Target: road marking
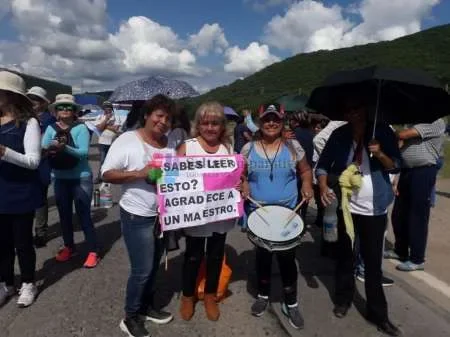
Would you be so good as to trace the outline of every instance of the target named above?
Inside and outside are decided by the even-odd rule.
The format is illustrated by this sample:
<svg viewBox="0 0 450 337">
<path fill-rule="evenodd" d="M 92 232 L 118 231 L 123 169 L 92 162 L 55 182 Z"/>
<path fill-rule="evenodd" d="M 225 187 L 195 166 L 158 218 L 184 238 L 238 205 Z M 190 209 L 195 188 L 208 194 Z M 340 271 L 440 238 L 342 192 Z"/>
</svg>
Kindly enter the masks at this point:
<svg viewBox="0 0 450 337">
<path fill-rule="evenodd" d="M 448 298 L 450 298 L 450 285 L 445 282 L 440 280 L 434 276 L 424 271 L 416 271 L 412 272 L 401 272 L 403 273 L 407 273 L 412 276 L 422 281 L 434 289 L 440 292 L 446 296 Z M 396 266 L 400 264 L 401 264 L 401 262 L 396 260 L 390 259 L 388 260 Z"/>
</svg>

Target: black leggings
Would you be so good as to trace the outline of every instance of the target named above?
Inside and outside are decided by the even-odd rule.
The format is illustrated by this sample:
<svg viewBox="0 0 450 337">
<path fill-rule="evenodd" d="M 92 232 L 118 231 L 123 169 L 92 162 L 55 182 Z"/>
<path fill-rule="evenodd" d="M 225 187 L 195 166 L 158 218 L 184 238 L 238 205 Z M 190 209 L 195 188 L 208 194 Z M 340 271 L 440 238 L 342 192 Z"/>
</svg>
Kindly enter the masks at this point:
<svg viewBox="0 0 450 337">
<path fill-rule="evenodd" d="M 295 260 L 295 255 L 296 249 L 294 248 L 284 251 L 271 252 L 261 247 L 256 247 L 256 263 L 258 286 L 258 294 L 264 296 L 269 296 L 270 292 L 272 257 L 274 253 L 277 259 L 281 275 L 284 293 L 285 301 L 288 306 L 297 303 L 297 279 L 298 275 L 297 266 Z"/>
<path fill-rule="evenodd" d="M 15 254 L 17 254 L 21 275 L 21 282 L 26 283 L 33 283 L 35 279 L 35 275 L 36 255 L 33 243 L 33 228 L 34 212 L 22 214 L 0 214 L 0 227 L 2 232 L 0 236 L 0 282 L 5 282 L 7 286 L 12 286 L 14 282 L 14 268 Z"/>
<path fill-rule="evenodd" d="M 205 240 L 206 242 L 206 275 L 205 294 L 216 294 L 224 255 L 224 250 L 226 237 L 226 233 L 222 234 L 215 233 L 210 237 L 198 237 L 186 236 L 186 249 L 183 267 L 183 296 L 190 297 L 195 295 L 197 277 L 201 263 L 205 254 Z"/>
</svg>

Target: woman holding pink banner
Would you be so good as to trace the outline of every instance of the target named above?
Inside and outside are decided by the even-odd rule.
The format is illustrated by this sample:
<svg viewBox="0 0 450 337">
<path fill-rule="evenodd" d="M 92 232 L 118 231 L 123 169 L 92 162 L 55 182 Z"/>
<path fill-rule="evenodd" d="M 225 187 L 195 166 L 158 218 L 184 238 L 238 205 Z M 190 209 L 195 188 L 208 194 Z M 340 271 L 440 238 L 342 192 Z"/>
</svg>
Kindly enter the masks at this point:
<svg viewBox="0 0 450 337">
<path fill-rule="evenodd" d="M 180 310 L 181 317 L 185 320 L 190 320 L 194 313 L 196 300 L 195 295 L 196 282 L 201 263 L 206 253 L 206 278 L 204 302 L 207 318 L 213 321 L 217 321 L 220 315 L 219 309 L 216 300 L 216 295 L 224 253 L 226 235 L 233 227 L 236 220 L 227 220 L 190 228 L 184 230 L 186 237 L 186 249 L 183 267 L 183 293 Z M 197 155 L 201 156 L 216 155 L 225 155 L 232 154 L 230 139 L 226 131 L 226 119 L 223 106 L 216 102 L 209 102 L 201 105 L 196 112 L 193 128 L 193 139 L 188 140 L 178 148 L 178 155 Z"/>
<path fill-rule="evenodd" d="M 293 210 L 300 199 L 308 201 L 313 195 L 312 184 L 312 172 L 305 155 L 305 151 L 296 140 L 287 140 L 282 137 L 284 113 L 278 110 L 273 104 L 264 109 L 260 109 L 259 122 L 260 129 L 254 141 L 247 143 L 240 152 L 247 160 L 247 174 L 243 176 L 242 193 L 244 198 L 249 197 L 260 205 L 277 205 L 286 207 Z M 258 296 L 251 308 L 252 315 L 259 317 L 263 315 L 269 303 L 272 257 L 274 253 L 277 258 L 282 280 L 284 295 L 284 302 L 282 306 L 282 311 L 288 318 L 290 323 L 294 328 L 301 329 L 304 325 L 304 321 L 298 307 L 297 296 L 297 266 L 295 260 L 296 247 L 274 252 L 256 245 L 256 263 Z M 302 183 L 301 196 L 298 195 L 297 182 L 299 177 Z M 258 205 L 251 204 L 251 212 Z"/>
<path fill-rule="evenodd" d="M 143 105 L 136 130 L 128 131 L 119 136 L 112 145 L 108 153 L 101 169 L 103 181 L 122 185 L 122 195 L 120 201 L 120 214 L 122 233 L 129 257 L 131 268 L 126 290 L 125 319 L 120 322 L 120 329 L 130 336 L 150 336 L 144 325 L 145 320 L 159 324 L 169 323 L 173 318 L 171 314 L 156 307 L 153 300 L 155 292 L 154 283 L 162 252 L 162 243 L 154 234 L 159 228 L 156 187 L 154 182 L 149 181 L 150 169 L 150 162 L 161 156 L 175 154 L 175 150 L 167 147 L 168 140 L 165 134 L 169 130 L 175 110 L 175 102 L 163 95 L 157 95 Z"/>
</svg>

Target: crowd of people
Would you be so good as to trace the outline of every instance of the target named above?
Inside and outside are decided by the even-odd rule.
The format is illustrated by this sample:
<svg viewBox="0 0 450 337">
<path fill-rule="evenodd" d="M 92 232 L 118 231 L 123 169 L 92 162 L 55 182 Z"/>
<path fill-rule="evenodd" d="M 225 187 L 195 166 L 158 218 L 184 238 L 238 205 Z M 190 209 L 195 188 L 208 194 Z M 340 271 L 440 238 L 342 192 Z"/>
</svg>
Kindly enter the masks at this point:
<svg viewBox="0 0 450 337">
<path fill-rule="evenodd" d="M 126 288 L 125 313 L 119 328 L 130 336 L 149 336 L 145 321 L 166 325 L 174 316 L 155 304 L 155 281 L 164 247 L 164 236 L 160 231 L 157 202 L 156 181 L 149 179 L 149 162 L 160 155 L 199 156 L 241 154 L 247 163 L 238 188 L 244 200 L 255 200 L 261 205 L 279 205 L 293 210 L 301 200 L 305 203 L 299 214 L 305 219 L 309 201 L 314 199 L 317 207 L 316 226 L 323 228 L 324 212 L 334 200 L 343 200 L 339 180 L 351 164 L 357 168 L 361 183 L 349 198 L 349 210 L 355 234 L 349 233 L 345 210 L 337 208 L 337 242 L 323 242 L 322 253 L 336 260 L 334 315 L 339 318 L 345 317 L 352 303 L 355 290 L 355 276 L 364 281 L 367 301 L 366 317 L 385 334 L 396 337 L 402 333 L 389 319 L 387 301 L 382 287 L 388 283 L 382 272 L 382 257 L 400 260 L 399 271 L 424 270 L 429 215 L 446 126 L 442 118 L 431 124 L 418 124 L 397 132 L 382 122 L 375 125 L 369 116 L 369 104 L 364 95 L 356 93 L 343 97 L 338 107 L 346 121 L 328 121 L 324 116 L 298 112 L 287 114 L 277 105 L 262 106 L 256 117 L 245 109 L 230 138 L 223 106 L 217 102 L 206 102 L 197 109 L 192 125 L 182 107 L 163 95 L 157 95 L 145 102 L 135 102 L 123 126 L 115 121 L 113 104 L 106 102 L 95 124 L 100 136 L 101 167 L 95 180 L 88 159 L 91 135 L 86 125 L 77 119 L 80 108 L 71 94 L 60 93 L 51 103 L 44 88 L 34 87 L 27 91 L 23 78 L 3 70 L 0 75 L 0 221 L 3 231 L 0 237 L 0 306 L 16 293 L 14 282 L 14 261 L 17 254 L 20 272 L 19 307 L 29 307 L 39 293 L 35 283 L 36 247 L 46 246 L 48 227 L 47 189 L 53 185 L 64 244 L 54 259 L 63 264 L 76 254 L 73 236 L 72 209 L 73 203 L 87 244 L 84 267 L 93 269 L 100 261 L 100 251 L 91 214 L 91 206 L 94 183 L 104 182 L 121 185 L 120 210 L 121 228 L 131 267 Z M 206 278 L 203 302 L 207 318 L 216 322 L 221 315 L 216 296 L 223 260 L 227 233 L 235 227 L 236 218 L 183 230 L 186 245 L 181 273 L 183 284 L 179 310 L 182 320 L 190 321 L 197 308 L 196 286 L 201 262 L 205 260 Z M 273 251 L 256 246 L 257 298 L 249 310 L 256 317 L 262 316 L 270 302 L 272 258 L 275 254 L 280 270 L 283 294 L 282 311 L 295 329 L 305 326 L 298 299 L 296 247 L 280 251 Z M 389 206 L 394 202 L 392 220 L 395 236 L 395 250 L 384 250 Z M 257 209 L 255 203 L 246 202 L 246 215 Z M 245 233 L 246 216 L 238 221 Z"/>
</svg>

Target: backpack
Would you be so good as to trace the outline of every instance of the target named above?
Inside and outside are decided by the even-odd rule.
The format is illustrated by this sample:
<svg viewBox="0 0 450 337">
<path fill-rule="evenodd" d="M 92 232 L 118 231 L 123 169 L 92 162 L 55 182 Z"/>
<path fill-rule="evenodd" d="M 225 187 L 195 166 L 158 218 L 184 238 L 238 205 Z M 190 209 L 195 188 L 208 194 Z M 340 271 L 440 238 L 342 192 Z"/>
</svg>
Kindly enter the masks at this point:
<svg viewBox="0 0 450 337">
<path fill-rule="evenodd" d="M 78 164 L 80 160 L 76 157 L 64 151 L 62 151 L 53 155 L 49 155 L 49 162 L 52 169 L 63 170 L 69 170 L 75 168 Z M 82 123 L 76 123 L 72 124 L 68 129 L 62 129 L 57 123 L 53 123 L 55 124 L 50 125 L 56 132 L 54 139 L 60 142 L 64 142 L 67 146 L 76 147 L 75 143 L 70 132 L 73 127 L 75 127 Z"/>
</svg>

